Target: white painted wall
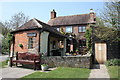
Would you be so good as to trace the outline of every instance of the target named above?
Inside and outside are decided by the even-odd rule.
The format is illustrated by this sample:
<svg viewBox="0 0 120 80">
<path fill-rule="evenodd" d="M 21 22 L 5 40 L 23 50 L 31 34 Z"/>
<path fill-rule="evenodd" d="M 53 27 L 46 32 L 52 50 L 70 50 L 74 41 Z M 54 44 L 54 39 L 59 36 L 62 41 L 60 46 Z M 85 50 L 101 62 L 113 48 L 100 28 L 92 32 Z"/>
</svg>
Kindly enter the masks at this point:
<svg viewBox="0 0 120 80">
<path fill-rule="evenodd" d="M 44 31 L 44 32 L 41 33 L 40 40 L 40 53 L 46 53 L 48 49 L 48 40 L 49 32 Z"/>
</svg>

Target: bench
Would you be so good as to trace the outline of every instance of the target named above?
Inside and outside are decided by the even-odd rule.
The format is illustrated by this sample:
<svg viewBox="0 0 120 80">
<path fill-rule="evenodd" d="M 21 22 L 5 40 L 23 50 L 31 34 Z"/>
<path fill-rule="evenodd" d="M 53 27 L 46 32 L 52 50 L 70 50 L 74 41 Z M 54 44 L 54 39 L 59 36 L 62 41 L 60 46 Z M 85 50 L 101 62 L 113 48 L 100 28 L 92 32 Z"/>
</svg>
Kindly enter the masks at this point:
<svg viewBox="0 0 120 80">
<path fill-rule="evenodd" d="M 40 67 L 40 54 L 36 54 L 28 53 L 16 53 L 16 60 L 13 60 L 12 56 L 10 60 L 11 60 L 11 66 L 12 68 L 12 64 L 15 63 L 16 63 L 16 67 L 17 65 L 17 63 L 24 64 L 29 64 L 34 66 L 34 70 L 36 70 L 36 66 L 37 68 L 39 65 L 39 69 Z"/>
</svg>

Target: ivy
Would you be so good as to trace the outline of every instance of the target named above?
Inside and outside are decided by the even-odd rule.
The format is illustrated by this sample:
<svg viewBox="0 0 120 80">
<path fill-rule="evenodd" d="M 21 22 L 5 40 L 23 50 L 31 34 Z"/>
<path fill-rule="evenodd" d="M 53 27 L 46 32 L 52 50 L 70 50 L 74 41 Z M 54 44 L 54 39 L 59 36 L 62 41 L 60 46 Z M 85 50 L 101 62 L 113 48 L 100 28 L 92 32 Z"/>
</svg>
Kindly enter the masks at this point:
<svg viewBox="0 0 120 80">
<path fill-rule="evenodd" d="M 90 29 L 87 29 L 85 33 L 86 41 L 86 45 L 89 50 L 91 49 L 92 45 L 92 40 L 91 42 L 92 38 L 91 40 L 92 32 L 92 28 L 88 28 Z"/>
</svg>

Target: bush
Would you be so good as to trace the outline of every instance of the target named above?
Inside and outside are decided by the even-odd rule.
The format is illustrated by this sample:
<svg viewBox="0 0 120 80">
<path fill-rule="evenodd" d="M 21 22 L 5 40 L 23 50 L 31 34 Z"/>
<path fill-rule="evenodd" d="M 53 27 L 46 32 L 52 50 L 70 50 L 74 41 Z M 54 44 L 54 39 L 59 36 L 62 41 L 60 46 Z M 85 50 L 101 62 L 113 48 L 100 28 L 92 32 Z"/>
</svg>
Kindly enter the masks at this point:
<svg viewBox="0 0 120 80">
<path fill-rule="evenodd" d="M 108 66 L 119 66 L 120 64 L 120 59 L 113 59 L 106 61 L 105 65 L 106 64 Z"/>
</svg>

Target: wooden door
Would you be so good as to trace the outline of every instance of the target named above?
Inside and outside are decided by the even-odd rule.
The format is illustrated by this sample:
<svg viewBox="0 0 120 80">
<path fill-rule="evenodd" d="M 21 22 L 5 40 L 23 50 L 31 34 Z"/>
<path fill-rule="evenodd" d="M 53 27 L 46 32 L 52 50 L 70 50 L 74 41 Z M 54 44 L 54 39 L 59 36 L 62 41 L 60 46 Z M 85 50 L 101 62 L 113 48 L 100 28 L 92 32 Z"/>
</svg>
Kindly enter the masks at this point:
<svg viewBox="0 0 120 80">
<path fill-rule="evenodd" d="M 95 43 L 95 61 L 100 64 L 103 64 L 106 60 L 106 52 L 107 50 L 106 43 Z"/>
</svg>

